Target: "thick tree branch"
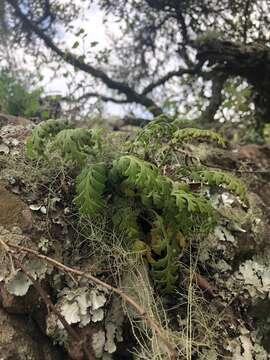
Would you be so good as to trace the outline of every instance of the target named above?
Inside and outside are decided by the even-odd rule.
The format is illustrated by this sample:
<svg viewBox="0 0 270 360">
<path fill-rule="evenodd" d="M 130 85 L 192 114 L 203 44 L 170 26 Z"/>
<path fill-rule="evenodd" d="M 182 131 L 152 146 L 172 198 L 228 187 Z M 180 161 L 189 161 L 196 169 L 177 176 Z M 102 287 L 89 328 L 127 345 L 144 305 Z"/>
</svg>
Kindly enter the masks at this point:
<svg viewBox="0 0 270 360">
<path fill-rule="evenodd" d="M 100 80 L 109 88 L 117 91 L 121 94 L 125 95 L 128 102 L 132 103 L 133 102 L 144 106 L 155 116 L 162 114 L 162 109 L 151 99 L 147 97 L 143 94 L 140 94 L 130 87 L 125 83 L 115 80 L 108 76 L 105 72 L 100 69 L 96 68 L 91 65 L 86 63 L 80 59 L 74 54 L 66 50 L 63 50 L 55 44 L 51 38 L 46 35 L 44 31 L 40 29 L 37 25 L 30 21 L 27 17 L 22 11 L 19 5 L 17 0 L 6 0 L 7 2 L 13 9 L 16 17 L 18 17 L 22 23 L 44 42 L 46 46 L 50 49 L 62 59 L 76 68 L 91 75 L 96 78 Z"/>
<path fill-rule="evenodd" d="M 223 74 L 217 74 L 217 75 L 213 77 L 212 84 L 212 92 L 209 104 L 205 110 L 202 114 L 199 120 L 203 125 L 210 123 L 214 121 L 214 117 L 220 106 L 223 100 L 222 95 L 222 90 L 225 82 L 227 78 L 227 76 Z"/>
<path fill-rule="evenodd" d="M 197 56 L 198 60 L 203 62 L 208 61 L 210 66 L 215 66 L 215 70 L 228 76 L 240 76 L 246 79 L 253 86 L 256 94 L 255 102 L 259 121 L 270 122 L 270 48 L 259 43 L 255 43 L 251 45 L 245 45 L 229 41 L 221 40 L 217 38 L 214 39 L 210 38 L 197 43 L 195 42 L 198 52 Z"/>
<path fill-rule="evenodd" d="M 119 99 L 95 92 L 88 92 L 78 97 L 74 97 L 64 96 L 59 100 L 69 103 L 77 103 L 83 100 L 86 100 L 90 98 L 98 98 L 102 100 L 104 102 L 112 102 L 118 104 L 125 104 L 130 102 L 125 99 Z"/>
<path fill-rule="evenodd" d="M 96 92 L 87 92 L 76 99 L 76 101 L 87 100 L 85 99 L 94 98 L 98 98 L 105 102 L 112 102 L 118 104 L 125 104 L 130 102 L 126 99 L 119 99 L 104 95 L 105 94 L 100 94 Z"/>
</svg>

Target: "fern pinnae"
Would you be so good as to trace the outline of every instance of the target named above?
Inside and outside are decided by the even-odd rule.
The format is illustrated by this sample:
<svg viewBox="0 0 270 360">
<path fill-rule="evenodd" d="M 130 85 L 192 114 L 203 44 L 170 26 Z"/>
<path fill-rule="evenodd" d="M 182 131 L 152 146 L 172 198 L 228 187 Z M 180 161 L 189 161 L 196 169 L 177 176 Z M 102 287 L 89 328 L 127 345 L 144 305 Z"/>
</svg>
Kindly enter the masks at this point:
<svg viewBox="0 0 270 360">
<path fill-rule="evenodd" d="M 225 187 L 228 191 L 230 191 L 237 196 L 243 201 L 246 201 L 246 188 L 244 184 L 238 179 L 234 176 L 229 173 L 217 170 L 211 170 L 205 169 L 207 170 L 203 170 L 196 172 L 193 173 L 193 178 L 198 180 L 209 185 L 210 186 L 221 186 Z"/>
<path fill-rule="evenodd" d="M 46 157 L 46 147 L 50 142 L 57 134 L 63 130 L 73 128 L 70 122 L 63 120 L 57 120 L 51 119 L 41 123 L 37 125 L 28 138 L 26 143 L 26 147 L 27 155 L 31 158 Z"/>
<path fill-rule="evenodd" d="M 51 149 L 53 151 L 60 151 L 61 155 L 66 162 L 70 160 L 78 163 L 82 165 L 91 151 L 91 150 L 95 144 L 93 140 L 91 130 L 80 128 L 75 129 L 67 129 L 63 130 L 57 134 L 52 144 Z"/>
<path fill-rule="evenodd" d="M 216 142 L 220 145 L 220 146 L 225 147 L 225 141 L 220 134 L 210 130 L 201 129 L 193 128 L 186 128 L 178 130 L 173 134 L 172 144 L 173 143 L 175 144 L 179 142 L 181 143 L 189 140 L 196 139 L 210 140 Z"/>
<path fill-rule="evenodd" d="M 154 253 L 158 255 L 158 259 L 157 259 L 151 263 L 151 272 L 154 280 L 164 294 L 172 292 L 175 288 L 178 277 L 178 270 L 179 266 L 178 262 L 177 257 L 180 251 L 178 244 L 176 242 L 176 232 L 174 231 L 168 226 L 165 229 L 164 221 L 162 217 L 156 214 L 156 221 L 154 222 L 154 226 L 151 232 L 151 248 Z"/>
<path fill-rule="evenodd" d="M 117 228 L 120 233 L 122 233 L 128 237 L 127 243 L 133 243 L 138 240 L 142 239 L 142 233 L 139 225 L 138 224 L 138 219 L 141 209 L 137 207 L 132 206 L 132 204 L 125 198 L 119 196 L 115 196 L 113 200 L 113 212 L 112 219 L 113 225 Z"/>
<path fill-rule="evenodd" d="M 150 189 L 154 184 L 155 178 L 158 174 L 157 168 L 152 164 L 133 156 L 126 155 L 121 157 L 115 162 L 113 166 L 115 171 L 124 177 L 127 177 L 129 183 L 134 185 L 141 189 Z"/>
<path fill-rule="evenodd" d="M 76 191 L 77 195 L 73 201 L 77 206 L 81 215 L 93 217 L 104 208 L 105 204 L 102 196 L 104 192 L 107 179 L 107 172 L 105 163 L 95 163 L 97 164 L 92 164 L 84 168 L 77 178 L 76 181 Z"/>
</svg>

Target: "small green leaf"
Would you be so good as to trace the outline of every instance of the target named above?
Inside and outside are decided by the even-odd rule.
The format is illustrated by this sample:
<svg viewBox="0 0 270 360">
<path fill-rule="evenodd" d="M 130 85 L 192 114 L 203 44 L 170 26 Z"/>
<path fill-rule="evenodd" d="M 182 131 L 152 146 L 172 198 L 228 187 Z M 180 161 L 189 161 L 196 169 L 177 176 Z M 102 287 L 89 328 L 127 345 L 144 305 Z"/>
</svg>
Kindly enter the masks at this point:
<svg viewBox="0 0 270 360">
<path fill-rule="evenodd" d="M 76 40 L 72 46 L 73 49 L 75 49 L 79 47 L 79 42 L 77 41 Z"/>
</svg>

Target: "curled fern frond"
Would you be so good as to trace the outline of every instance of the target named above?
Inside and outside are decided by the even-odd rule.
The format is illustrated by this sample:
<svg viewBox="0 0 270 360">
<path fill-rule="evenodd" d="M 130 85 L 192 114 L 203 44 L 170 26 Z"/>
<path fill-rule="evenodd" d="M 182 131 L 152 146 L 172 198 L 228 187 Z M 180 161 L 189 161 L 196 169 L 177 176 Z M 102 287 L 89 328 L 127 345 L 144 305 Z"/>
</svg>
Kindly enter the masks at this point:
<svg viewBox="0 0 270 360">
<path fill-rule="evenodd" d="M 210 130 L 199 129 L 195 128 L 184 128 L 186 129 L 181 129 L 176 131 L 173 135 L 172 143 L 184 142 L 185 141 L 193 139 L 201 139 L 214 141 L 218 143 L 220 145 L 224 147 L 225 145 L 225 141 L 222 137 L 222 136 L 217 133 Z"/>
<path fill-rule="evenodd" d="M 212 170 L 203 170 L 195 173 L 193 173 L 193 177 L 198 180 L 211 186 L 223 186 L 229 191 L 238 196 L 243 201 L 247 200 L 246 199 L 246 189 L 244 184 L 238 179 L 229 173 L 223 172 L 224 171 Z"/>
<path fill-rule="evenodd" d="M 91 152 L 96 142 L 93 140 L 92 131 L 87 129 L 78 128 L 76 129 L 67 129 L 63 130 L 57 134 L 53 141 L 51 148 L 52 151 L 59 151 L 62 157 L 66 161 L 70 160 L 78 163 L 79 164 L 83 164 L 87 157 Z"/>
<path fill-rule="evenodd" d="M 103 194 L 105 190 L 105 184 L 107 180 L 107 172 L 105 163 L 95 163 L 97 164 L 92 164 L 83 169 L 83 170 L 80 174 L 76 179 L 76 191 L 77 195 L 73 201 L 77 206 L 81 215 L 89 216 L 92 217 L 96 215 L 105 205 L 103 198 Z"/>
<path fill-rule="evenodd" d="M 157 138 L 157 137 L 170 135 L 172 132 L 176 130 L 176 128 L 172 125 L 172 121 L 168 121 L 167 117 L 162 116 L 155 119 L 156 120 L 149 121 L 149 124 L 148 124 L 141 130 L 139 134 L 135 140 L 135 143 L 147 145 L 150 141 Z"/>
<path fill-rule="evenodd" d="M 167 143 L 170 139 L 172 137 L 173 133 L 182 128 L 190 125 L 191 121 L 183 119 L 174 119 L 167 116 L 161 115 L 148 123 L 139 133 L 137 137 L 134 142 L 135 147 L 145 147 L 146 149 L 150 146 L 151 142 L 156 149 L 159 144 L 160 147 L 162 143 Z M 160 145 L 159 143 L 160 138 Z"/>
<path fill-rule="evenodd" d="M 26 143 L 26 147 L 27 155 L 31 158 L 43 157 L 45 154 L 45 150 L 47 145 L 57 134 L 63 130 L 73 128 L 69 121 L 61 120 L 57 120 L 51 119 L 37 125 L 28 138 Z"/>
<path fill-rule="evenodd" d="M 174 182 L 169 178 L 158 173 L 158 169 L 152 164 L 132 156 L 124 156 L 114 162 L 113 173 L 119 172 L 124 179 L 119 187 L 123 194 L 127 196 L 139 197 L 142 205 L 149 209 L 158 209 L 162 210 L 164 218 L 169 224 L 174 219 L 179 225 L 181 230 L 185 231 L 192 224 L 197 224 L 199 227 L 210 222 L 209 219 L 213 217 L 212 207 L 208 201 L 202 197 L 184 189 L 180 184 Z M 118 182 L 122 182 L 118 176 Z"/>
</svg>

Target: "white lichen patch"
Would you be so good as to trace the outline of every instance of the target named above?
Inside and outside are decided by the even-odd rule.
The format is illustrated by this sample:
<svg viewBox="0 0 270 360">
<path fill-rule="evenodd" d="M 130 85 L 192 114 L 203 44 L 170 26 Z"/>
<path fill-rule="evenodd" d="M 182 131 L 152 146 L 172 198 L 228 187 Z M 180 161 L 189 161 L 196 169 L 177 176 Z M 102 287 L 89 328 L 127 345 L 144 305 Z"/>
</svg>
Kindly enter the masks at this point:
<svg viewBox="0 0 270 360">
<path fill-rule="evenodd" d="M 269 295 L 270 289 L 270 270 L 269 266 L 259 262 L 259 260 L 255 258 L 256 259 L 248 260 L 239 266 L 239 271 L 236 275 L 237 279 L 243 280 L 244 287 L 249 293 L 253 297 L 260 297 L 264 298 L 267 295 Z"/>
<path fill-rule="evenodd" d="M 106 289 L 102 289 L 98 287 L 85 286 L 80 284 L 77 288 L 65 288 L 61 290 L 56 306 L 70 326 L 71 325 L 76 325 L 81 328 L 91 328 L 92 338 L 92 347 L 97 359 L 105 359 L 106 356 L 115 352 L 117 348 L 117 343 L 123 340 L 122 335 L 122 326 L 124 317 L 120 299 L 114 298 L 109 302 L 111 296 Z M 62 324 L 52 312 L 47 318 L 47 334 L 55 339 L 62 339 L 61 331 L 65 331 Z"/>
<path fill-rule="evenodd" d="M 105 293 L 97 289 L 93 289 L 86 287 L 80 287 L 76 289 L 69 289 L 65 288 L 59 295 L 59 300 L 57 304 L 59 308 L 61 313 L 69 324 L 74 324 L 78 323 L 83 326 L 87 325 L 91 320 L 95 322 L 103 320 L 104 316 L 104 312 L 101 308 L 106 304 L 107 298 Z"/>
</svg>

